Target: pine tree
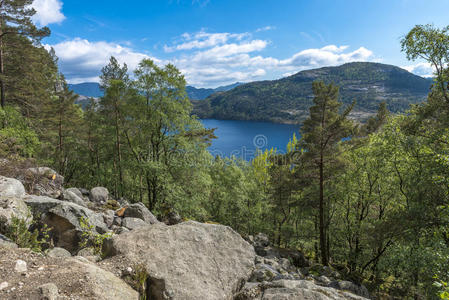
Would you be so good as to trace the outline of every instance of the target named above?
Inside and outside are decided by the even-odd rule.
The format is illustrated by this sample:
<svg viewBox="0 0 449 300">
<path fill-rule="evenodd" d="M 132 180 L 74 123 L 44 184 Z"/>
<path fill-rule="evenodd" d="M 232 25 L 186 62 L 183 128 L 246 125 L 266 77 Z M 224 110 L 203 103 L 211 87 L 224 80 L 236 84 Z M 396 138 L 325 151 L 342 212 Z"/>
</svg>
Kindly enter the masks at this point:
<svg viewBox="0 0 449 300">
<path fill-rule="evenodd" d="M 31 6 L 34 0 L 4 0 L 0 2 L 0 99 L 1 107 L 5 107 L 6 103 L 6 88 L 5 83 L 7 82 L 10 75 L 9 70 L 4 67 L 7 63 L 6 59 L 9 59 L 8 55 L 4 55 L 8 52 L 11 56 L 16 54 L 10 49 L 15 48 L 20 48 L 20 46 L 27 43 L 38 44 L 42 38 L 49 35 L 49 29 L 46 27 L 39 29 L 32 23 L 31 18 L 36 12 Z M 13 37 L 24 37 L 26 39 L 15 38 Z"/>
<path fill-rule="evenodd" d="M 339 142 L 344 138 L 349 136 L 354 128 L 351 121 L 347 117 L 354 104 L 346 109 L 343 113 L 340 113 L 341 104 L 338 100 L 339 91 L 338 87 L 332 84 L 328 85 L 322 82 L 313 82 L 313 91 L 315 96 L 313 100 L 314 104 L 310 109 L 310 117 L 305 121 L 301 130 L 302 136 L 301 146 L 304 150 L 304 158 L 309 162 L 314 178 L 317 178 L 319 183 L 318 207 L 319 236 L 321 259 L 323 265 L 328 265 L 329 259 L 329 246 L 327 241 L 328 215 L 329 203 L 326 203 L 325 194 L 325 185 L 330 176 L 329 168 L 338 162 Z"/>
</svg>

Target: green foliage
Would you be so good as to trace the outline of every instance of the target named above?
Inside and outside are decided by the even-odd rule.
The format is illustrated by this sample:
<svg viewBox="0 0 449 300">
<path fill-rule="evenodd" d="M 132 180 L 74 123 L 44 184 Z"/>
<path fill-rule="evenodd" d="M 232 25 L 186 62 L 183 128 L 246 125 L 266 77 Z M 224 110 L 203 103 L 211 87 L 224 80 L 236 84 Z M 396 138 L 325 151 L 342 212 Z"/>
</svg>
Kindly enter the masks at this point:
<svg viewBox="0 0 449 300">
<path fill-rule="evenodd" d="M 81 235 L 81 239 L 79 245 L 80 248 L 92 247 L 93 251 L 95 255 L 99 255 L 102 257 L 104 253 L 102 252 L 104 240 L 108 239 L 108 238 L 112 237 L 112 233 L 108 233 L 100 234 L 96 232 L 93 225 L 91 225 L 88 219 L 82 216 L 79 221 L 82 230 Z"/>
<path fill-rule="evenodd" d="M 7 106 L 4 109 L 0 108 L 0 156 L 5 157 L 13 156 L 27 158 L 34 156 L 39 148 L 40 145 L 38 137 L 34 130 L 31 127 L 29 123 L 15 108 Z"/>
<path fill-rule="evenodd" d="M 49 233 L 50 229 L 44 224 L 41 230 L 36 229 L 30 232 L 28 228 L 30 225 L 27 219 L 23 219 L 13 216 L 11 219 L 11 223 L 5 235 L 9 238 L 21 248 L 28 248 L 36 252 L 42 252 L 44 246 L 48 244 L 49 238 Z"/>
<path fill-rule="evenodd" d="M 133 287 L 138 291 L 140 296 L 139 299 L 142 300 L 147 300 L 147 280 L 149 276 L 144 265 L 140 264 L 138 264 L 133 266 L 133 272 L 131 280 Z"/>
</svg>

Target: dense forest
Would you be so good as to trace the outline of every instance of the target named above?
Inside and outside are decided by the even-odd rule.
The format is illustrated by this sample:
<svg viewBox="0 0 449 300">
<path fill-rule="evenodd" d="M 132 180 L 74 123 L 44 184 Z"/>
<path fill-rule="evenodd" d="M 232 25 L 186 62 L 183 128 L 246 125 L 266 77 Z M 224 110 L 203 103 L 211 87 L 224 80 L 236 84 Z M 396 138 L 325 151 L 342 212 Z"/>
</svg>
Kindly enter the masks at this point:
<svg viewBox="0 0 449 300">
<path fill-rule="evenodd" d="M 282 247 L 300 249 L 316 262 L 336 268 L 356 282 L 363 282 L 377 298 L 390 297 L 422 299 L 438 298 L 449 299 L 449 136 L 449 27 L 440 29 L 429 26 L 416 26 L 401 41 L 403 51 L 409 59 L 425 59 L 436 68 L 436 79 L 425 102 L 411 106 L 406 114 L 390 114 L 385 104 L 379 105 L 377 114 L 362 125 L 347 118 L 355 104 L 341 107 L 338 85 L 317 81 L 313 83 L 312 105 L 301 129 L 300 138 L 292 137 L 286 154 L 280 154 L 274 149 L 261 153 L 251 162 L 230 158 L 212 157 L 206 149 L 214 137 L 213 129 L 205 129 L 196 117 L 191 115 L 192 106 L 186 94 L 186 80 L 173 64 L 160 67 L 145 58 L 132 75 L 114 58 L 102 69 L 101 82 L 104 95 L 98 102 L 92 101 L 84 111 L 75 103 L 76 97 L 68 88 L 63 75 L 59 73 L 54 52 L 45 50 L 39 41 L 50 33 L 47 28 L 37 29 L 30 20 L 33 11 L 11 0 L 3 2 L 0 41 L 0 78 L 1 98 L 0 121 L 0 157 L 18 167 L 31 164 L 52 167 L 65 177 L 67 186 L 105 186 L 118 198 L 125 198 L 131 202 L 142 201 L 157 215 L 174 210 L 186 218 L 229 225 L 244 236 L 265 231 L 274 243 Z"/>
<path fill-rule="evenodd" d="M 403 112 L 408 109 L 409 105 L 422 102 L 428 93 L 431 85 L 431 81 L 413 74 L 396 66 L 367 62 L 354 62 L 335 67 L 327 67 L 302 71 L 296 74 L 278 80 L 253 82 L 242 85 L 226 92 L 213 94 L 204 101 L 194 101 L 194 113 L 202 118 L 233 119 L 241 120 L 268 121 L 283 123 L 301 123 L 307 118 L 310 107 L 313 103 L 312 82 L 321 81 L 338 85 L 340 89 L 340 100 L 345 105 L 350 105 L 354 99 L 358 101 L 351 114 L 352 118 L 363 121 L 373 115 L 380 103 L 385 102 L 389 110 L 393 112 Z"/>
</svg>

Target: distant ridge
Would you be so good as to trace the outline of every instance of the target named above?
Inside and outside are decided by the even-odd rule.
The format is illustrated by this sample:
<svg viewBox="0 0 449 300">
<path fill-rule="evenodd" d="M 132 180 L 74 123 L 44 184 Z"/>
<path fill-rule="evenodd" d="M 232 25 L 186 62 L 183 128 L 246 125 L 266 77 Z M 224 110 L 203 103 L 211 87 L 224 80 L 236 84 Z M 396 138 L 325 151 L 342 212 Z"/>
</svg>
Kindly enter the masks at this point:
<svg viewBox="0 0 449 300">
<path fill-rule="evenodd" d="M 321 80 L 327 83 L 333 82 L 340 87 L 340 99 L 345 104 L 350 104 L 353 100 L 357 102 L 352 114 L 353 118 L 364 120 L 376 112 L 379 104 L 385 100 L 389 109 L 394 112 L 402 112 L 409 108 L 410 104 L 422 102 L 428 94 L 432 81 L 413 74 L 401 68 L 395 66 L 377 63 L 361 62 L 354 62 L 335 67 L 327 67 L 303 71 L 288 77 L 277 80 L 253 82 L 238 86 L 229 91 L 213 94 L 204 101 L 194 101 L 194 113 L 203 118 L 266 121 L 285 123 L 299 123 L 307 117 L 313 99 L 312 88 L 312 81 Z"/>
<path fill-rule="evenodd" d="M 214 89 L 210 88 L 196 88 L 192 86 L 187 86 L 186 89 L 189 99 L 196 100 L 203 100 L 213 94 L 217 92 L 222 92 L 227 91 L 242 84 L 238 82 L 233 84 L 225 86 L 221 86 Z M 84 82 L 86 83 L 72 84 L 68 85 L 69 89 L 81 96 L 98 98 L 103 96 L 103 92 L 100 88 L 99 83 L 91 82 Z"/>
</svg>

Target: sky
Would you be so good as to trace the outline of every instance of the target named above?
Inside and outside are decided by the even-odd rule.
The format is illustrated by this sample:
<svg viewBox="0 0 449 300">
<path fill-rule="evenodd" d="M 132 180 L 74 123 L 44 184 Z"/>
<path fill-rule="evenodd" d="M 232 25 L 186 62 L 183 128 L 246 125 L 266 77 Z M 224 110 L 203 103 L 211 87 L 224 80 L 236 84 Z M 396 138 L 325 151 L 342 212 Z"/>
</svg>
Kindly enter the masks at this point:
<svg viewBox="0 0 449 300">
<path fill-rule="evenodd" d="M 432 24 L 438 27 L 449 26 L 448 0 L 129 0 L 35 0 L 33 6 L 37 12 L 33 19 L 37 26 L 49 26 L 53 34 L 42 41 L 46 48 L 54 47 L 59 60 L 60 69 L 70 83 L 97 82 L 102 67 L 107 64 L 110 56 L 114 56 L 122 63 L 126 63 L 132 73 L 142 59 L 149 58 L 161 66 L 171 63 L 178 67 L 185 76 L 188 84 L 197 87 L 215 87 L 233 83 L 275 79 L 287 76 L 303 70 L 336 65 L 354 61 L 370 61 L 396 65 L 422 76 L 432 76 L 432 68 L 423 61 L 407 61 L 400 47 L 400 39 L 416 24 Z"/>
</svg>

